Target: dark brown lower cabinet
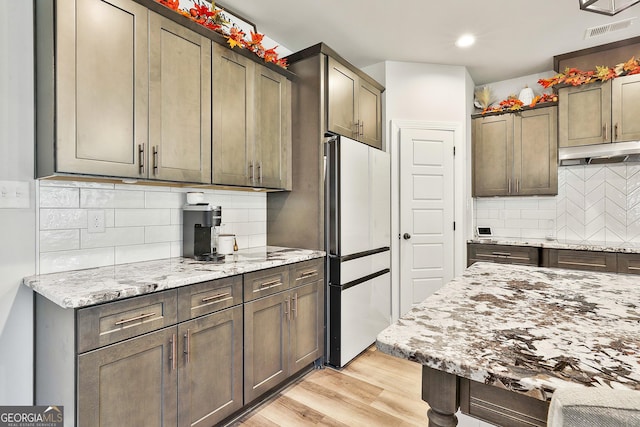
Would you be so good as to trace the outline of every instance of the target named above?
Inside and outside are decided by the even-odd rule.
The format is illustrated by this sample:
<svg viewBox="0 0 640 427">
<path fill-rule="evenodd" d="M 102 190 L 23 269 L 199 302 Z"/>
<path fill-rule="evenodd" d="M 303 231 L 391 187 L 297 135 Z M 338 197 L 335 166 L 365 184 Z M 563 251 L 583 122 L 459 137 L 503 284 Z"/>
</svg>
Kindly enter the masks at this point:
<svg viewBox="0 0 640 427">
<path fill-rule="evenodd" d="M 238 306 L 180 324 L 79 355 L 78 360 L 78 426 L 123 426 L 127 425 L 182 426 L 212 426 L 242 407 L 242 307 Z"/>
<path fill-rule="evenodd" d="M 467 267 L 476 262 L 488 262 L 512 264 L 532 265 L 539 266 L 539 258 L 540 248 L 527 246 L 505 245 L 501 245 L 485 243 L 467 243 Z"/>
<path fill-rule="evenodd" d="M 169 359 L 172 349 L 172 341 L 176 339 L 176 328 L 167 328 L 125 341 L 82 354 L 78 358 L 78 425 L 87 427 L 137 425 L 176 426 L 177 377 Z M 66 414 L 71 418 L 73 414 Z"/>
<path fill-rule="evenodd" d="M 246 403 L 250 403 L 292 375 L 322 356 L 323 346 L 322 342 L 323 306 L 323 282 L 319 280 L 290 290 L 254 300 L 244 304 L 245 331 L 244 336 L 244 397 Z"/>
<path fill-rule="evenodd" d="M 195 426 L 208 427 L 214 425 L 243 406 L 242 384 L 243 366 L 242 354 L 243 318 L 242 305 L 231 308 L 186 322 L 178 325 L 177 361 L 178 365 L 178 426 Z"/>
<path fill-rule="evenodd" d="M 321 357 L 323 353 L 324 262 L 322 258 L 229 277 L 77 309 L 65 309 L 36 293 L 36 321 L 35 400 L 38 405 L 62 405 L 65 409 L 65 427 L 177 426 L 209 427 L 219 423 Z"/>
</svg>

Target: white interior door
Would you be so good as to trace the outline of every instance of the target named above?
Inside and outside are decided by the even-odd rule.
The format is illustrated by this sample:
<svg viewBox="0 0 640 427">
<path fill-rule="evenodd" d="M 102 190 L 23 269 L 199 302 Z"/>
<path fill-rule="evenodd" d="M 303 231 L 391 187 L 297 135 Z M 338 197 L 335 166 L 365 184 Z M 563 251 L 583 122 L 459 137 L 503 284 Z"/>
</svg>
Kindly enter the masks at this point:
<svg viewBox="0 0 640 427">
<path fill-rule="evenodd" d="M 453 278 L 454 272 L 454 132 L 447 130 L 419 129 L 402 128 L 400 132 L 400 229 L 400 315 L 407 312 L 413 304 L 419 303 Z"/>
</svg>

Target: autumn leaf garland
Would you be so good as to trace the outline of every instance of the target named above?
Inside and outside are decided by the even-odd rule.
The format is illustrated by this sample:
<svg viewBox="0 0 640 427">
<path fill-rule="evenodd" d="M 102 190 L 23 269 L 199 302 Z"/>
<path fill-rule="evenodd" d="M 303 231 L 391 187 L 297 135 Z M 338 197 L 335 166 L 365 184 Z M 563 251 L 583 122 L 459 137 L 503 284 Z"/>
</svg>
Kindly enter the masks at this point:
<svg viewBox="0 0 640 427">
<path fill-rule="evenodd" d="M 582 71 L 576 68 L 567 68 L 564 73 L 560 73 L 553 77 L 548 79 L 541 79 L 537 82 L 545 88 L 549 88 L 561 84 L 565 84 L 573 86 L 597 82 L 602 82 L 626 75 L 640 74 L 640 61 L 633 57 L 626 62 L 619 64 L 614 67 L 597 66 L 596 70 L 586 71 Z"/>
<path fill-rule="evenodd" d="M 584 71 L 574 68 L 567 68 L 564 73 L 560 73 L 548 79 L 539 79 L 538 82 L 543 88 L 547 89 L 561 84 L 575 86 L 598 82 L 604 82 L 619 77 L 629 75 L 640 74 L 640 60 L 633 57 L 626 62 L 621 63 L 613 67 L 601 66 L 596 66 L 596 70 Z M 514 96 L 502 101 L 496 106 L 488 107 L 483 110 L 481 114 L 521 110 L 524 104 Z M 535 97 L 529 107 L 533 107 L 538 104 L 548 102 L 554 102 L 558 100 L 557 94 L 543 94 Z"/>
<path fill-rule="evenodd" d="M 221 15 L 222 9 L 217 8 L 213 2 L 208 6 L 199 2 L 195 2 L 192 8 L 186 9 L 181 9 L 179 0 L 155 0 L 159 3 L 190 19 L 195 22 L 224 36 L 231 48 L 237 47 L 240 49 L 246 48 L 268 63 L 273 63 L 281 67 L 286 69 L 288 66 L 286 58 L 280 58 L 276 51 L 277 46 L 266 50 L 262 44 L 264 34 L 250 32 L 250 40 L 246 39 L 246 35 L 242 30 L 235 26 L 228 28 L 230 23 L 224 20 Z"/>
</svg>

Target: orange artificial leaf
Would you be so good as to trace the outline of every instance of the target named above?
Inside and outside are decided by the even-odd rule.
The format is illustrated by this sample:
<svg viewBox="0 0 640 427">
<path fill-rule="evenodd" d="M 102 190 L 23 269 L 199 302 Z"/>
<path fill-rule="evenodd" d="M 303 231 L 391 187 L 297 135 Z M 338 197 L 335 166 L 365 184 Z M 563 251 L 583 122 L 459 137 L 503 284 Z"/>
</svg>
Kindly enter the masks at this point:
<svg viewBox="0 0 640 427">
<path fill-rule="evenodd" d="M 275 50 L 278 46 L 277 45 L 276 47 L 269 49 L 264 52 L 264 58 L 265 62 L 277 62 L 278 58 L 278 54 Z"/>
<path fill-rule="evenodd" d="M 251 43 L 256 44 L 261 43 L 264 37 L 264 34 L 257 33 L 251 32 Z"/>
</svg>

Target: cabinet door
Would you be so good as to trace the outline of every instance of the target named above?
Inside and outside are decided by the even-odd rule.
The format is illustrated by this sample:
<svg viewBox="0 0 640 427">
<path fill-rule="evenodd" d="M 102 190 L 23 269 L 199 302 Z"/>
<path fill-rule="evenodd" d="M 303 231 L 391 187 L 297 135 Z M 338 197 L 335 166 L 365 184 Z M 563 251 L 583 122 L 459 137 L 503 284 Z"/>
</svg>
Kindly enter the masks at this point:
<svg viewBox="0 0 640 427">
<path fill-rule="evenodd" d="M 551 107 L 524 111 L 514 116 L 514 170 L 515 186 L 512 193 L 523 196 L 534 195 L 555 195 L 558 191 L 557 179 L 558 175 L 557 138 L 557 107 Z"/>
<path fill-rule="evenodd" d="M 511 179 L 513 168 L 513 114 L 508 114 L 474 119 L 473 130 L 473 196 L 489 196 L 510 195 L 512 184 Z"/>
<path fill-rule="evenodd" d="M 126 426 L 175 426 L 177 422 L 177 377 L 174 364 L 176 351 L 176 327 L 170 327 L 119 343 L 82 354 L 78 356 L 78 425 L 83 427 Z"/>
<path fill-rule="evenodd" d="M 213 89 L 212 101 L 213 123 L 213 145 L 212 149 L 213 165 L 213 183 L 217 184 L 240 185 L 252 185 L 252 178 L 254 174 L 253 154 L 251 150 L 254 139 L 254 120 L 252 116 L 254 101 L 254 71 L 255 64 L 251 59 L 243 57 L 220 45 L 213 43 Z"/>
<path fill-rule="evenodd" d="M 324 323 L 323 310 L 323 281 L 316 282 L 293 289 L 291 293 L 290 351 L 289 366 L 290 375 L 294 374 L 322 356 L 323 352 Z"/>
<path fill-rule="evenodd" d="M 242 385 L 243 363 L 242 353 L 243 349 L 243 310 L 241 305 L 183 323 L 178 326 L 179 344 L 179 381 L 178 397 L 179 403 L 178 426 L 212 426 L 242 407 L 243 401 Z"/>
<path fill-rule="evenodd" d="M 244 338 L 244 402 L 249 403 L 288 377 L 289 339 L 290 299 L 288 292 L 283 292 L 271 296 L 255 300 L 244 304 L 244 317 L 245 321 Z"/>
<path fill-rule="evenodd" d="M 574 87 L 567 87 L 559 89 L 558 121 L 559 131 L 559 147 L 566 147 L 597 144 L 611 141 L 611 81 L 604 83 L 596 83 Z"/>
<path fill-rule="evenodd" d="M 255 149 L 255 164 L 254 185 L 259 187 L 276 188 L 286 188 L 290 171 L 291 141 L 291 97 L 290 82 L 283 76 L 263 66 L 256 66 L 255 123 L 256 132 Z"/>
<path fill-rule="evenodd" d="M 381 92 L 372 85 L 363 80 L 359 80 L 358 109 L 358 123 L 360 130 L 358 139 L 367 144 L 377 148 L 382 149 L 382 135 L 381 100 Z"/>
<path fill-rule="evenodd" d="M 160 15 L 150 12 L 149 16 L 150 52 L 149 64 L 150 68 L 149 95 L 149 135 L 150 145 L 149 154 L 149 177 L 174 181 L 207 183 L 211 182 L 211 41 Z"/>
<path fill-rule="evenodd" d="M 359 130 L 356 125 L 358 103 L 359 79 L 357 75 L 334 59 L 330 57 L 328 61 L 328 130 L 335 133 L 352 138 L 357 138 Z"/>
<path fill-rule="evenodd" d="M 614 79 L 612 82 L 612 109 L 613 141 L 623 141 L 640 140 L 640 120 L 637 119 L 640 117 L 640 75 L 632 75 Z"/>
<path fill-rule="evenodd" d="M 57 2 L 56 75 L 56 171 L 61 172 L 128 177 L 147 176 L 140 162 L 143 156 L 138 152 L 146 149 L 148 121 L 148 85 L 147 8 L 129 0 L 72 0 Z"/>
</svg>

